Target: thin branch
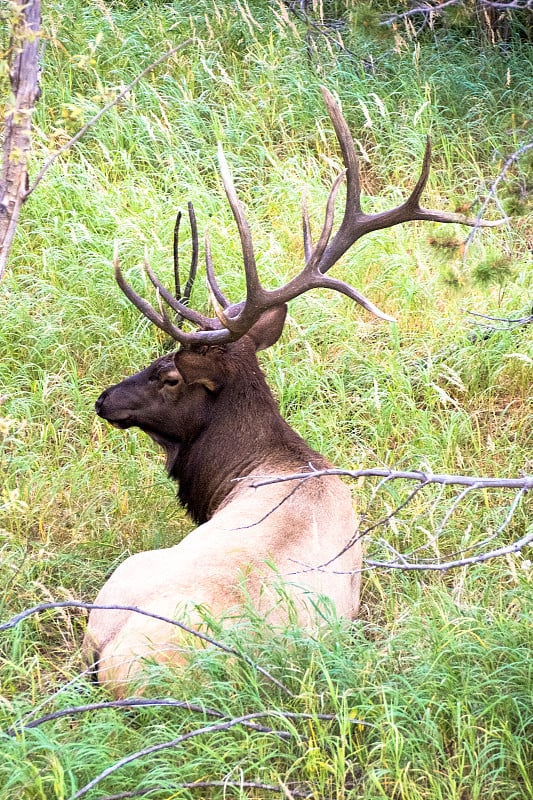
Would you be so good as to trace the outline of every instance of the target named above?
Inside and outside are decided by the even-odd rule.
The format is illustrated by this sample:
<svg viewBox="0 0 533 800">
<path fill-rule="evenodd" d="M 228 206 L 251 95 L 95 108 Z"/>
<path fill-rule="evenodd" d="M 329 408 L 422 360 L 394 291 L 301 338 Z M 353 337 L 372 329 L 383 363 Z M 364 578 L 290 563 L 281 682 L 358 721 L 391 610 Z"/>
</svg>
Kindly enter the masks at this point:
<svg viewBox="0 0 533 800">
<path fill-rule="evenodd" d="M 516 492 L 505 518 L 501 525 L 489 536 L 478 542 L 472 542 L 458 550 L 446 555 L 448 560 L 454 559 L 457 556 L 462 556 L 465 550 L 477 550 L 493 541 L 502 534 L 509 524 L 522 498 L 523 498 L 527 490 L 521 489 Z M 428 545 L 424 545 L 414 549 L 405 555 L 405 559 L 424 549 Z M 470 488 L 464 491 L 465 493 L 472 490 Z"/>
<path fill-rule="evenodd" d="M 365 563 L 370 567 L 374 567 L 392 569 L 398 569 L 404 571 L 434 571 L 445 572 L 449 570 L 474 564 L 483 563 L 489 560 L 518 552 L 533 542 L 533 529 L 528 534 L 507 546 L 474 556 L 438 563 L 416 563 L 408 562 L 404 556 L 401 561 L 393 562 L 380 561 L 371 559 L 364 559 Z"/>
<path fill-rule="evenodd" d="M 478 484 L 473 484 L 475 485 L 465 487 L 462 491 L 458 493 L 450 507 L 445 514 L 435 534 L 435 539 L 437 539 L 442 533 L 447 523 L 452 516 L 459 505 L 467 494 L 475 490 L 480 488 Z"/>
<path fill-rule="evenodd" d="M 199 728 L 168 741 L 159 743 L 145 748 L 122 758 L 100 773 L 88 783 L 68 798 L 68 800 L 78 800 L 103 780 L 127 765 L 146 756 L 177 747 L 186 741 L 199 736 L 228 730 L 254 719 L 268 717 L 273 715 L 271 711 L 257 712 L 240 716 L 227 721 Z M 276 735 L 281 731 L 271 730 Z"/>
<path fill-rule="evenodd" d="M 464 5 L 464 0 L 446 0 L 435 3 L 429 0 L 406 11 L 387 15 L 380 24 L 383 25 L 391 25 L 401 20 L 415 16 L 422 15 L 427 18 L 439 14 L 445 9 L 454 6 L 459 6 Z M 477 0 L 478 4 L 487 8 L 505 11 L 514 11 L 533 10 L 533 0 L 509 0 L 509 2 L 499 2 L 499 0 Z"/>
<path fill-rule="evenodd" d="M 189 45 L 194 41 L 192 37 L 181 43 L 181 44 L 170 49 L 165 53 L 142 70 L 131 83 L 126 86 L 115 98 L 97 112 L 73 137 L 47 159 L 31 185 L 25 193 L 24 200 L 33 192 L 48 170 L 57 159 L 61 155 L 77 143 L 85 133 L 97 123 L 102 116 L 121 101 L 123 97 L 131 91 L 143 77 L 169 58 Z"/>
<path fill-rule="evenodd" d="M 219 718 L 224 718 L 224 714 L 214 709 L 185 701 L 180 701 L 169 698 L 158 699 L 134 698 L 128 698 L 121 700 L 105 701 L 92 703 L 63 709 L 44 715 L 29 722 L 22 720 L 15 721 L 11 727 L 4 732 L 8 736 L 15 736 L 23 730 L 36 728 L 43 724 L 60 718 L 93 711 L 110 708 L 158 707 L 167 707 L 178 708 Z"/>
<path fill-rule="evenodd" d="M 202 781 L 182 783 L 165 786 L 157 786 L 111 795 L 107 795 L 98 799 L 101 800 L 126 800 L 129 798 L 143 797 L 158 791 L 174 792 L 181 789 L 190 789 L 221 788 L 252 789 L 263 791 L 278 793 L 285 793 L 284 787 L 250 781 L 211 780 L 213 781 Z M 314 794 L 310 791 L 305 791 L 291 787 L 290 790 L 292 797 L 299 798 L 311 798 Z"/>
<path fill-rule="evenodd" d="M 9 736 L 15 736 L 23 730 L 36 728 L 45 723 L 61 718 L 108 708 L 162 707 L 180 709 L 221 719 L 227 719 L 227 715 L 215 709 L 199 705 L 186 700 L 182 701 L 171 698 L 140 698 L 133 697 L 120 700 L 104 701 L 70 707 L 53 712 L 27 723 L 22 720 L 17 720 L 5 733 Z M 301 720 L 318 719 L 324 721 L 336 721 L 338 718 L 336 714 L 321 713 L 306 713 L 282 711 L 276 709 L 268 712 L 256 712 L 261 715 L 268 713 L 272 716 L 290 720 Z M 278 735 L 283 739 L 293 738 L 293 734 L 287 731 L 277 731 L 268 726 L 262 725 L 252 722 L 247 722 L 242 725 L 258 732 Z M 362 725 L 366 727 L 373 727 L 372 724 L 363 720 L 350 718 L 350 724 Z"/>
<path fill-rule="evenodd" d="M 471 316 L 486 320 L 504 323 L 502 326 L 490 325 L 482 323 L 477 323 L 477 325 L 486 331 L 481 338 L 487 338 L 494 332 L 498 331 L 509 330 L 533 323 L 533 312 L 527 316 L 516 318 L 497 317 L 487 315 L 477 312 L 467 310 L 466 313 Z M 471 335 L 474 340 L 478 338 L 478 336 L 475 332 Z"/>
<path fill-rule="evenodd" d="M 533 10 L 533 0 L 509 0 L 509 2 L 498 2 L 498 0 L 478 0 L 479 3 L 485 7 L 492 8 L 499 10 L 514 10 L 518 11 L 525 10 Z"/>
<path fill-rule="evenodd" d="M 162 621 L 179 628 L 185 632 L 194 636 L 218 648 L 227 653 L 235 656 L 242 660 L 272 682 L 289 696 L 294 696 L 290 689 L 272 675 L 265 669 L 257 664 L 247 655 L 213 638 L 174 619 L 153 613 L 134 606 L 122 605 L 103 605 L 86 603 L 79 601 L 59 601 L 57 602 L 43 603 L 23 611 L 0 625 L 0 632 L 11 629 L 30 616 L 48 610 L 62 608 L 78 608 L 88 610 L 117 610 L 128 611 Z"/>
<path fill-rule="evenodd" d="M 478 224 L 474 225 L 465 240 L 463 254 L 463 264 L 466 263 L 466 258 L 468 249 L 474 237 L 476 232 L 479 228 L 483 217 L 489 203 L 493 198 L 499 204 L 497 193 L 498 186 L 505 176 L 509 168 L 525 153 L 533 148 L 533 142 L 529 142 L 521 146 L 513 153 L 508 158 L 505 162 L 500 172 L 493 182 L 486 197 L 481 206 L 476 218 Z"/>
<path fill-rule="evenodd" d="M 483 477 L 447 474 L 429 473 L 422 471 L 406 471 L 378 468 L 352 470 L 337 468 L 322 469 L 320 470 L 312 468 L 311 471 L 278 476 L 265 475 L 247 476 L 246 480 L 252 480 L 251 486 L 255 488 L 276 483 L 298 480 L 307 480 L 329 476 L 343 476 L 355 479 L 363 477 L 371 477 L 386 478 L 390 480 L 413 480 L 425 484 L 474 486 L 481 489 L 488 489 L 503 488 L 533 490 L 533 475 L 527 475 L 520 478 L 505 478 Z"/>
<path fill-rule="evenodd" d="M 380 23 L 383 25 L 390 25 L 397 22 L 397 21 L 421 14 L 428 16 L 439 13 L 444 9 L 451 6 L 457 5 L 462 3 L 462 0 L 446 0 L 444 2 L 433 5 L 429 2 L 421 4 L 421 5 L 403 12 L 389 15 Z"/>
<path fill-rule="evenodd" d="M 386 525 L 400 511 L 409 504 L 420 491 L 428 484 L 423 481 L 413 490 L 403 502 L 398 505 L 389 513 L 384 517 L 373 523 L 364 530 L 356 533 L 338 553 L 327 561 L 315 567 L 310 567 L 307 571 L 319 570 L 323 569 L 331 564 L 343 555 L 365 536 L 377 528 Z"/>
<path fill-rule="evenodd" d="M 280 476 L 275 478 L 268 476 L 252 476 L 252 486 L 257 487 L 290 480 L 297 480 L 301 481 L 335 475 L 353 478 L 368 477 L 378 477 L 385 480 L 414 480 L 419 484 L 404 501 L 388 514 L 362 531 L 358 530 L 341 551 L 328 561 L 318 565 L 302 564 L 304 571 L 324 570 L 371 531 L 386 524 L 401 510 L 410 503 L 418 492 L 430 484 L 443 486 L 458 485 L 467 487 L 454 501 L 439 528 L 440 532 L 459 503 L 469 492 L 474 490 L 499 488 L 516 490 L 515 496 L 503 523 L 498 529 L 496 535 L 502 533 L 509 524 L 515 511 L 524 495 L 533 488 L 533 476 L 511 479 L 401 471 L 382 469 L 350 470 L 340 469 L 330 469 L 316 470 L 310 465 L 309 472 Z M 406 554 L 397 553 L 397 561 L 384 561 L 367 558 L 363 561 L 367 568 L 380 568 L 423 571 L 423 570 L 444 572 L 451 569 L 484 562 L 505 555 L 518 552 L 533 541 L 533 530 L 509 545 L 480 554 L 443 562 L 411 562 Z M 334 570 L 334 574 L 344 574 Z M 470 549 L 478 546 L 471 544 Z"/>
</svg>

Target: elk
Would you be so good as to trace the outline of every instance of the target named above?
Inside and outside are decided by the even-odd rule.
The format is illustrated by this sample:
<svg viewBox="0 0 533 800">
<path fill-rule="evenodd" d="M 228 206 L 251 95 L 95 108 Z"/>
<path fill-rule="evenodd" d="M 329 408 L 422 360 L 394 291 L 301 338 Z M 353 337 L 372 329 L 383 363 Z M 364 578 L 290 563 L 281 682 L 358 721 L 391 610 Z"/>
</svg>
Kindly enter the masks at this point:
<svg viewBox="0 0 533 800">
<path fill-rule="evenodd" d="M 115 253 L 115 277 L 123 293 L 144 315 L 179 344 L 179 349 L 104 391 L 96 402 L 96 414 L 118 428 L 139 427 L 165 450 L 167 475 L 178 482 L 178 497 L 198 526 L 173 547 L 133 554 L 116 569 L 96 597 L 95 605 L 135 606 L 163 617 L 181 619 L 196 628 L 203 626 L 202 609 L 229 626 L 248 602 L 275 627 L 287 622 L 287 605 L 280 601 L 279 585 L 289 597 L 301 625 L 314 625 L 317 597 L 326 598 L 341 617 L 354 618 L 358 610 L 362 553 L 360 541 L 347 548 L 357 527 L 349 488 L 336 476 L 262 484 L 256 476 L 290 476 L 297 472 L 328 467 L 325 458 L 312 450 L 281 416 L 257 360 L 256 352 L 272 346 L 281 335 L 289 301 L 315 287 L 339 291 L 382 319 L 392 320 L 350 284 L 328 277 L 326 273 L 360 237 L 370 232 L 411 220 L 476 223 L 455 214 L 424 209 L 418 203 L 429 174 L 431 147 L 427 144 L 420 177 L 407 200 L 392 210 L 368 215 L 361 210 L 359 166 L 349 129 L 331 93 L 325 88 L 321 91 L 341 149 L 345 169 L 336 177 L 327 200 L 324 225 L 317 241 L 313 245 L 307 208 L 303 206 L 304 269 L 283 287 L 267 291 L 259 281 L 249 227 L 221 147 L 218 151 L 223 184 L 239 232 L 246 282 L 246 300 L 231 305 L 216 283 L 208 237 L 205 244 L 207 277 L 216 315 L 208 318 L 188 306 L 188 292 L 197 267 L 198 241 L 194 209 L 188 204 L 193 243 L 190 279 L 184 296 L 180 294 L 176 232 L 175 245 L 176 297 L 156 278 L 145 255 L 145 270 L 158 295 L 158 310 L 137 294 L 124 279 Z M 84 646 L 90 661 L 96 665 L 98 679 L 119 696 L 142 673 L 144 659 L 180 664 L 183 659 L 183 634 L 167 622 L 123 610 L 92 609 Z M 345 216 L 332 237 L 335 198 L 342 180 L 346 180 Z M 319 568 L 337 557 L 333 571 Z M 188 331 L 181 326 L 185 319 L 197 329 Z M 174 322 L 163 303 L 179 317 Z"/>
</svg>

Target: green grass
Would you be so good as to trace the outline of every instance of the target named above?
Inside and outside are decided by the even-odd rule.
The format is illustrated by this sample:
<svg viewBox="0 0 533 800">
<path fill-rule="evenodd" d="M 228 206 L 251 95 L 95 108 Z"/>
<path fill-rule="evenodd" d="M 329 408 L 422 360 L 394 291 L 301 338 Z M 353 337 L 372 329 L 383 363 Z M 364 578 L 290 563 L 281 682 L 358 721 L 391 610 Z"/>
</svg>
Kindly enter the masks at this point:
<svg viewBox="0 0 533 800">
<path fill-rule="evenodd" d="M 435 151 L 425 205 L 474 213 L 506 157 L 530 137 L 533 51 L 517 38 L 503 51 L 449 29 L 417 42 L 370 24 L 378 4 L 347 3 L 342 36 L 353 52 L 375 57 L 375 71 L 320 44 L 314 61 L 307 58 L 304 28 L 274 3 L 159 3 L 53 0 L 44 7 L 46 45 L 32 161 L 34 175 L 45 158 L 158 54 L 193 35 L 194 43 L 158 68 L 52 167 L 23 210 L 7 276 L 0 286 L 0 620 L 48 599 L 92 601 L 109 572 L 130 553 L 175 542 L 192 527 L 164 474 L 162 457 L 139 431 L 119 432 L 96 420 L 92 404 L 102 389 L 149 362 L 167 346 L 162 336 L 141 319 L 115 286 L 111 266 L 114 239 L 127 277 L 140 289 L 146 285 L 139 269 L 146 243 L 156 272 L 169 279 L 174 212 L 192 198 L 202 231 L 208 224 L 218 276 L 232 300 L 243 296 L 239 241 L 216 167 L 216 139 L 222 141 L 250 221 L 261 273 L 270 287 L 296 273 L 302 261 L 300 195 L 305 186 L 314 230 L 320 230 L 329 184 L 342 162 L 318 89 L 322 82 L 337 92 L 361 152 L 365 210 L 377 210 L 398 203 L 414 184 L 428 131 Z M 533 573 L 525 553 L 444 575 L 365 572 L 360 622 L 351 628 L 333 619 L 319 640 L 291 628 L 276 642 L 257 620 L 226 636 L 291 689 L 291 698 L 244 663 L 212 651 L 199 651 L 185 675 L 154 670 L 152 692 L 216 708 L 229 719 L 249 712 L 274 711 L 265 724 L 294 733 L 288 741 L 238 727 L 197 738 L 121 769 L 88 794 L 89 800 L 148 787 L 161 787 L 149 797 L 271 797 L 273 792 L 242 788 L 172 789 L 195 780 L 251 781 L 312 791 L 315 798 L 527 799 L 533 792 L 531 636 Z M 340 467 L 381 466 L 509 477 L 531 472 L 533 349 L 528 327 L 472 341 L 467 309 L 513 318 L 531 309 L 531 152 L 513 166 L 499 194 L 508 211 L 519 211 L 510 228 L 478 233 L 463 265 L 459 246 L 466 235 L 462 227 L 410 224 L 363 239 L 334 271 L 399 320 L 396 326 L 378 322 L 343 297 L 317 292 L 292 302 L 283 339 L 261 357 L 285 418 L 314 446 Z M 19 718 L 109 698 L 80 676 L 84 612 L 64 609 L 31 618 L 0 637 L 0 800 L 64 800 L 122 756 L 213 721 L 179 709 L 105 709 L 53 720 L 11 738 L 4 733 Z M 394 523 L 368 537 L 368 553 L 384 555 L 382 537 L 401 552 L 424 546 L 453 506 L 453 492 L 419 494 Z M 507 492 L 465 496 L 438 538 L 440 553 L 452 553 L 486 537 L 503 522 L 513 497 Z M 413 487 L 389 485 L 373 497 L 374 482 L 353 484 L 354 503 L 372 522 L 387 514 Z M 531 523 L 531 502 L 526 495 L 497 544 L 523 536 Z M 313 714 L 313 720 L 280 720 L 281 710 Z M 203 309 L 208 301 L 200 279 L 192 302 Z M 338 714 L 335 722 L 319 719 L 322 712 Z"/>
</svg>

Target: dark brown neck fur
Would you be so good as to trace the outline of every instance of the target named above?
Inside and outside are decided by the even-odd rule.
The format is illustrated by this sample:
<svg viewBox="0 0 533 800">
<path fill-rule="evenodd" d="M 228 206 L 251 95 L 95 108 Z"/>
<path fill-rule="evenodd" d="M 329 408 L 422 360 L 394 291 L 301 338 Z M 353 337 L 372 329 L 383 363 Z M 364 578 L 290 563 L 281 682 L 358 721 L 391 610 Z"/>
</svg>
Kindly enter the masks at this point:
<svg viewBox="0 0 533 800">
<path fill-rule="evenodd" d="M 167 464 L 169 475 L 179 482 L 179 499 L 196 522 L 202 523 L 208 520 L 236 485 L 235 478 L 266 471 L 284 473 L 303 470 L 311 461 L 316 468 L 327 466 L 325 459 L 310 448 L 280 415 L 276 403 L 253 354 L 238 342 L 231 347 L 231 359 L 222 357 L 225 382 L 211 408 L 211 416 L 201 433 L 192 442 L 182 443 L 175 454 L 169 453 Z M 250 357 L 254 362 L 254 368 L 250 369 Z"/>
</svg>

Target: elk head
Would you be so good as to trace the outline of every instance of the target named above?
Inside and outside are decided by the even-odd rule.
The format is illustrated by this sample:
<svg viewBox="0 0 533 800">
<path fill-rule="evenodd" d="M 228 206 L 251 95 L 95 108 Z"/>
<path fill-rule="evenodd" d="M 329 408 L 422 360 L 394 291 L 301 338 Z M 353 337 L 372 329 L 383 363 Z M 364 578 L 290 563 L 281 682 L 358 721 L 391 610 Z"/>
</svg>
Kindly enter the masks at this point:
<svg viewBox="0 0 533 800">
<path fill-rule="evenodd" d="M 308 211 L 303 203 L 303 238 L 305 259 L 303 269 L 284 286 L 273 290 L 264 289 L 259 280 L 250 230 L 221 147 L 219 157 L 223 185 L 237 225 L 241 243 L 246 283 L 246 299 L 232 305 L 218 286 L 213 267 L 209 238 L 205 239 L 207 279 L 216 317 L 207 317 L 189 307 L 188 302 L 198 263 L 198 233 L 193 207 L 189 202 L 189 220 L 192 234 L 193 250 L 188 282 L 182 295 L 179 281 L 178 238 L 181 215 L 177 219 L 174 238 L 175 297 L 167 290 L 153 273 L 145 253 L 145 270 L 157 292 L 158 310 L 136 293 L 123 277 L 115 251 L 114 265 L 116 281 L 127 297 L 146 317 L 182 346 L 176 353 L 164 356 L 142 371 L 107 389 L 96 402 L 96 412 L 116 427 L 138 426 L 166 449 L 169 474 L 173 470 L 180 450 L 203 433 L 224 410 L 226 426 L 233 415 L 232 429 L 244 424 L 236 398 L 255 395 L 258 407 L 266 408 L 269 416 L 263 428 L 276 428 L 272 420 L 274 401 L 262 377 L 255 356 L 256 351 L 271 346 L 281 334 L 289 301 L 313 288 L 333 289 L 344 294 L 381 319 L 393 320 L 356 289 L 345 282 L 328 277 L 326 273 L 358 239 L 369 232 L 416 220 L 492 225 L 496 223 L 474 221 L 456 214 L 424 209 L 418 204 L 430 170 L 430 145 L 428 140 L 419 179 L 405 202 L 390 210 L 368 215 L 362 211 L 359 166 L 349 129 L 331 93 L 323 87 L 322 94 L 339 143 L 345 168 L 334 181 L 327 200 L 324 224 L 315 244 L 312 240 Z M 342 180 L 346 180 L 346 196 L 343 218 L 337 231 L 333 234 L 335 200 Z M 262 444 L 260 416 L 253 419 L 257 433 L 249 437 L 248 448 L 255 442 Z M 184 331 L 182 325 L 185 320 L 197 329 Z M 164 304 L 178 317 L 172 321 Z M 223 403 L 224 392 L 230 395 Z"/>
</svg>

